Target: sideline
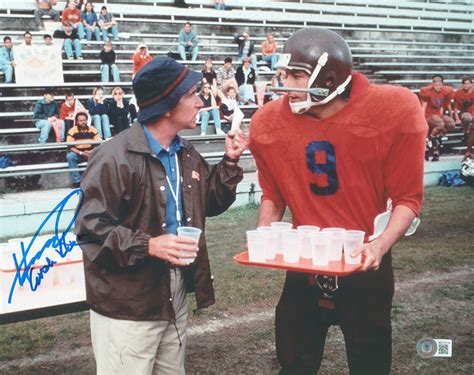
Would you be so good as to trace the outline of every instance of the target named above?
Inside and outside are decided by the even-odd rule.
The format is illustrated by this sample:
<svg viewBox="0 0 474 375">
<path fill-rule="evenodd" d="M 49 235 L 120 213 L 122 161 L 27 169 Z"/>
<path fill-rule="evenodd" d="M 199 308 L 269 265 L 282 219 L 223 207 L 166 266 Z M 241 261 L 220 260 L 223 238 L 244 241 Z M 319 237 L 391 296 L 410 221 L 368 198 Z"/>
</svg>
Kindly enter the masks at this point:
<svg viewBox="0 0 474 375">
<path fill-rule="evenodd" d="M 256 322 L 267 321 L 274 318 L 274 308 L 258 311 L 244 315 L 218 320 L 212 320 L 203 324 L 192 326 L 188 329 L 188 333 L 189 337 L 206 335 L 217 332 L 224 329 Z M 47 354 L 42 354 L 32 358 L 27 357 L 20 359 L 13 360 L 0 364 L 0 371 L 6 371 L 14 368 L 18 369 L 35 366 L 45 363 L 70 361 L 82 357 L 93 357 L 92 347 L 90 345 L 67 352 L 51 352 Z M 419 285 L 466 278 L 466 276 L 474 276 L 474 268 L 465 267 L 463 268 L 456 268 L 451 271 L 440 274 L 432 272 L 428 272 L 417 278 L 401 282 L 395 283 L 395 298 L 407 290 Z"/>
</svg>

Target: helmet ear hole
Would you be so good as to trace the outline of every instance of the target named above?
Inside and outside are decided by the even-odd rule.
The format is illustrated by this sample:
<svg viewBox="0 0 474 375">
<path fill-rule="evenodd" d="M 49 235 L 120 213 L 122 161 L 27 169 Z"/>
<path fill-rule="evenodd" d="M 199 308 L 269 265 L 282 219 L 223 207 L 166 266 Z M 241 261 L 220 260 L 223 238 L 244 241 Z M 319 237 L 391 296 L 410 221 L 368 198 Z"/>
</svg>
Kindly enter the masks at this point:
<svg viewBox="0 0 474 375">
<path fill-rule="evenodd" d="M 325 85 L 327 88 L 331 88 L 334 84 L 334 78 L 330 77 L 331 78 L 327 78 L 325 82 Z"/>
</svg>

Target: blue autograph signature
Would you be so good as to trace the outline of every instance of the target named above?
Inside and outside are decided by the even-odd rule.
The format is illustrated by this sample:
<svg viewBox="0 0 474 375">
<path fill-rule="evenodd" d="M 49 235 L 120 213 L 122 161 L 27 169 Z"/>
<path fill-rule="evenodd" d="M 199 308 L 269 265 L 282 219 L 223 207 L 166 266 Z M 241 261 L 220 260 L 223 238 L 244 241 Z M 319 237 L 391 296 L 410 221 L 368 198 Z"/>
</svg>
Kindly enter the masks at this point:
<svg viewBox="0 0 474 375">
<path fill-rule="evenodd" d="M 35 276 L 33 274 L 35 262 L 41 259 L 45 251 L 52 248 L 62 259 L 78 245 L 76 241 L 66 241 L 66 235 L 69 233 L 82 206 L 84 198 L 84 192 L 79 189 L 75 189 L 69 194 L 55 207 L 52 210 L 41 224 L 26 248 L 23 242 L 20 243 L 21 247 L 21 259 L 18 260 L 17 254 L 13 254 L 13 259 L 15 264 L 16 272 L 9 294 L 8 303 L 11 303 L 15 289 L 17 285 L 23 286 L 27 281 L 32 291 L 36 291 L 42 280 L 48 272 L 57 262 L 45 256 L 46 264 L 39 268 Z M 33 246 L 35 240 L 48 221 L 55 217 L 55 226 L 54 235 L 48 239 L 42 248 L 28 260 L 29 253 Z M 61 215 L 68 201 L 75 196 L 79 196 L 79 201 L 73 217 L 64 232 L 60 233 L 59 228 Z"/>
</svg>

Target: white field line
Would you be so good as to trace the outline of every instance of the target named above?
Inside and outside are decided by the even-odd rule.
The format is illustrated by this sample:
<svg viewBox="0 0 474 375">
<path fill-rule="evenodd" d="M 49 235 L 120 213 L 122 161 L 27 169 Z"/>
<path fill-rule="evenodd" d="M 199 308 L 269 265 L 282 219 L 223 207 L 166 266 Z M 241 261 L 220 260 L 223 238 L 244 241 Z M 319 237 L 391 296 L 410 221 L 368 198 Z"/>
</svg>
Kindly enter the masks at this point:
<svg viewBox="0 0 474 375">
<path fill-rule="evenodd" d="M 239 316 L 231 317 L 219 320 L 213 320 L 209 322 L 189 327 L 188 332 L 189 337 L 204 335 L 217 332 L 221 330 L 227 329 L 238 325 L 271 320 L 274 316 L 274 309 L 272 308 Z M 66 353 L 62 352 L 51 352 L 47 354 L 39 355 L 33 358 L 23 358 L 10 361 L 0 364 L 0 371 L 5 371 L 14 367 L 27 367 L 36 366 L 42 363 L 59 362 L 63 362 L 86 356 L 89 357 L 93 355 L 92 346 L 86 346 L 81 348 L 75 349 Z M 408 289 L 412 289 L 418 285 L 457 279 L 463 278 L 474 274 L 474 268 L 464 268 L 464 269 L 438 274 L 425 274 L 418 278 L 396 283 L 396 295 Z"/>
</svg>

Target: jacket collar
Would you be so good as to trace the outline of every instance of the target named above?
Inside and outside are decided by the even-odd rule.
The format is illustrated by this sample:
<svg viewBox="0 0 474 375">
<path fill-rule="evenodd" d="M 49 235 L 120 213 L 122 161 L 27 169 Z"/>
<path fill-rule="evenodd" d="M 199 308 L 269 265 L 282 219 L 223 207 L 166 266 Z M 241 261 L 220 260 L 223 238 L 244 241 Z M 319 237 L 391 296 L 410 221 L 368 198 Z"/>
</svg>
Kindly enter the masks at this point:
<svg viewBox="0 0 474 375">
<path fill-rule="evenodd" d="M 136 121 L 127 132 L 127 150 L 133 152 L 148 154 L 152 154 L 148 141 L 145 135 L 144 129 L 142 124 Z M 187 140 L 181 138 L 183 145 L 185 150 L 189 150 L 192 146 Z"/>
</svg>

